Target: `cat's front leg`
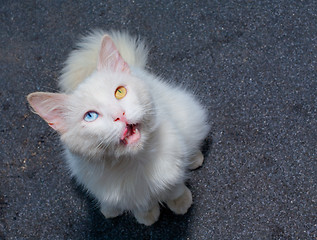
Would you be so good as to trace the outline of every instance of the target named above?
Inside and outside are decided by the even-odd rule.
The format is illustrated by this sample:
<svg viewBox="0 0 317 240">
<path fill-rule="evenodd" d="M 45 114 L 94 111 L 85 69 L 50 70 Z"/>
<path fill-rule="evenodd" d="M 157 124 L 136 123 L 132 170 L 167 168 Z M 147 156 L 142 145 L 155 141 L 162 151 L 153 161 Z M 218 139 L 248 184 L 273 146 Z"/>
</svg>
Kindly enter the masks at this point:
<svg viewBox="0 0 317 240">
<path fill-rule="evenodd" d="M 137 210 L 133 211 L 133 213 L 135 217 L 138 222 L 147 226 L 149 226 L 156 222 L 158 220 L 160 213 L 160 208 L 158 203 L 154 203 L 150 209 L 149 207 L 149 210 L 142 211 L 144 210 Z"/>
<path fill-rule="evenodd" d="M 168 206 L 174 213 L 179 214 L 185 214 L 188 210 L 192 204 L 192 195 L 190 191 L 184 184 L 179 184 L 181 185 L 176 186 L 169 196 L 169 200 L 165 202 Z"/>
<path fill-rule="evenodd" d="M 103 203 L 102 202 L 100 209 L 101 213 L 103 214 L 105 218 L 114 218 L 122 214 L 122 210 L 119 209 L 115 207 L 111 206 L 107 205 L 109 204 Z"/>
</svg>

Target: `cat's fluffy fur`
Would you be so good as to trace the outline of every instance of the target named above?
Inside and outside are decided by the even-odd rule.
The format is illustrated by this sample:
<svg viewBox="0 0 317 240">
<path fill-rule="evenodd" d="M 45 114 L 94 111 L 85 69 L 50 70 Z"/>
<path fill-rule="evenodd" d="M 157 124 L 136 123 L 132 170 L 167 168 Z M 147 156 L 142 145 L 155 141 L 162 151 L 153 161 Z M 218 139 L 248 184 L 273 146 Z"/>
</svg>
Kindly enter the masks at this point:
<svg viewBox="0 0 317 240">
<path fill-rule="evenodd" d="M 66 159 L 72 173 L 100 203 L 102 213 L 107 217 L 114 217 L 127 210 L 133 212 L 138 222 L 149 225 L 155 222 L 159 216 L 159 203 L 165 202 L 176 214 L 185 214 L 192 203 L 192 197 L 190 191 L 184 184 L 188 170 L 202 165 L 203 157 L 199 150 L 199 146 L 208 133 L 207 117 L 205 111 L 192 95 L 180 88 L 165 82 L 145 70 L 148 52 L 143 42 L 125 33 L 119 32 L 110 32 L 96 31 L 83 38 L 78 45 L 78 49 L 73 51 L 66 62 L 60 81 L 60 87 L 64 93 L 46 93 L 40 92 L 29 94 L 28 100 L 34 110 L 56 130 L 60 133 L 61 139 L 65 146 Z M 133 135 L 136 131 L 140 133 L 140 138 L 130 143 L 123 143 L 126 132 L 133 127 Z M 126 96 L 118 101 L 115 96 L 115 91 L 120 86 L 124 86 L 127 92 Z M 85 113 L 91 111 L 98 113 L 98 119 L 88 122 L 84 120 Z"/>
</svg>

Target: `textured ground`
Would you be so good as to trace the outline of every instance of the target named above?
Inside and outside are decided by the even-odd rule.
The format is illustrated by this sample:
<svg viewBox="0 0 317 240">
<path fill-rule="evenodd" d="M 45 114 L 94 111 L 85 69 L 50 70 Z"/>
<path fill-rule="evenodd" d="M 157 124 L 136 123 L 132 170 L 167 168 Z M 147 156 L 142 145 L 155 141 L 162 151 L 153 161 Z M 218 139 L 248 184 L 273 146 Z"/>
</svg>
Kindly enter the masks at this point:
<svg viewBox="0 0 317 240">
<path fill-rule="evenodd" d="M 299 1 L 122 1 L 115 0 L 103 1 L 10 1 L 2 0 L 0 6 L 0 194 L 0 239 L 246 239 L 317 239 L 317 165 L 316 144 L 317 109 L 317 2 L 313 0 Z M 57 135 L 38 117 L 30 112 L 25 98 L 28 93 L 35 91 L 58 91 L 56 82 L 63 63 L 79 36 L 94 28 L 113 29 L 125 29 L 146 38 L 151 47 L 149 65 L 152 71 L 196 91 L 198 97 L 208 109 L 211 131 L 203 147 L 205 162 L 202 168 L 192 172 L 192 177 L 188 184 L 193 193 L 194 204 L 186 216 L 176 216 L 164 208 L 159 221 L 150 228 L 137 224 L 133 217 L 127 214 L 112 220 L 105 220 L 96 207 L 93 199 L 88 197 L 69 176 L 61 155 L 62 151 Z"/>
</svg>

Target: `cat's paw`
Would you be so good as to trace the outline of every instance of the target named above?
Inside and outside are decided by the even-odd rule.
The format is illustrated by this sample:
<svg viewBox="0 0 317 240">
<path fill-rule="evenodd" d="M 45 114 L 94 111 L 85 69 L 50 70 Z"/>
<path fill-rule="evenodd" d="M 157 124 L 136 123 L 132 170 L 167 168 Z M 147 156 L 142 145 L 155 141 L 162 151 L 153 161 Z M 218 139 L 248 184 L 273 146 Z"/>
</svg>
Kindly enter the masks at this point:
<svg viewBox="0 0 317 240">
<path fill-rule="evenodd" d="M 204 157 L 201 151 L 198 151 L 196 155 L 193 157 L 192 162 L 189 167 L 190 170 L 192 170 L 196 169 L 202 165 L 204 160 Z"/>
<path fill-rule="evenodd" d="M 150 210 L 145 212 L 139 211 L 134 212 L 134 215 L 136 219 L 138 222 L 147 226 L 149 226 L 156 222 L 158 220 L 160 213 L 160 209 L 158 204 L 157 204 Z"/>
<path fill-rule="evenodd" d="M 103 206 L 102 205 L 100 210 L 102 214 L 103 214 L 105 218 L 114 218 L 122 214 L 122 211 L 116 208 L 111 208 Z"/>
<path fill-rule="evenodd" d="M 190 191 L 186 186 L 183 194 L 179 197 L 173 200 L 169 200 L 166 202 L 168 206 L 174 213 L 179 214 L 185 214 L 188 210 L 192 204 L 192 195 Z"/>
</svg>

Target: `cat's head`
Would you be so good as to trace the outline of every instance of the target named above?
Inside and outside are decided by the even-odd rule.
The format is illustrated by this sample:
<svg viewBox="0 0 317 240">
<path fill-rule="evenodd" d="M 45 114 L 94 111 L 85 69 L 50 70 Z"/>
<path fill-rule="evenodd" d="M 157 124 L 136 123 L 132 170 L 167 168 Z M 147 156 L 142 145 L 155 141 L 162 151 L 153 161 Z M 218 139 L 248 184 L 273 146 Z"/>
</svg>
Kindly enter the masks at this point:
<svg viewBox="0 0 317 240">
<path fill-rule="evenodd" d="M 90 159 L 99 159 L 106 155 L 117 157 L 124 155 L 132 155 L 137 153 L 145 147 L 150 135 L 154 130 L 156 124 L 155 107 L 151 99 L 150 89 L 143 81 L 132 74 L 129 67 L 120 54 L 109 36 L 105 36 L 102 42 L 97 69 L 94 73 L 86 79 L 70 94 L 36 92 L 29 95 L 27 99 L 34 110 L 38 114 L 54 129 L 60 134 L 62 140 L 72 152 L 86 157 Z"/>
</svg>

